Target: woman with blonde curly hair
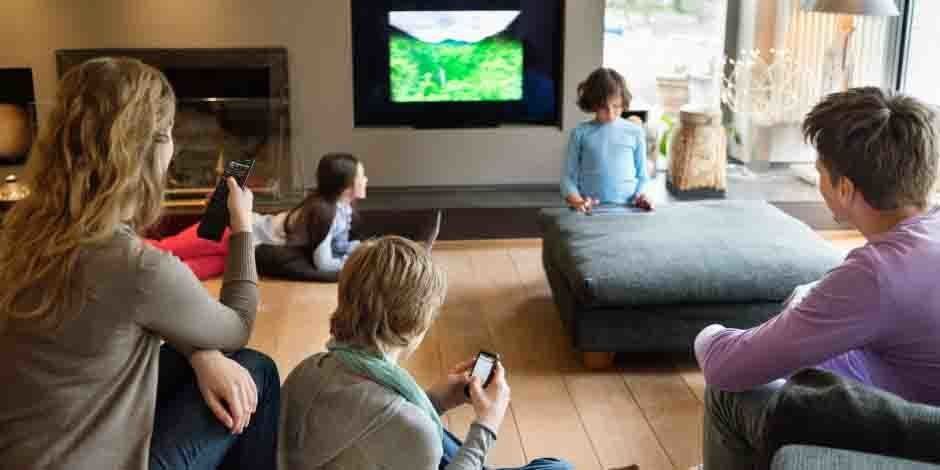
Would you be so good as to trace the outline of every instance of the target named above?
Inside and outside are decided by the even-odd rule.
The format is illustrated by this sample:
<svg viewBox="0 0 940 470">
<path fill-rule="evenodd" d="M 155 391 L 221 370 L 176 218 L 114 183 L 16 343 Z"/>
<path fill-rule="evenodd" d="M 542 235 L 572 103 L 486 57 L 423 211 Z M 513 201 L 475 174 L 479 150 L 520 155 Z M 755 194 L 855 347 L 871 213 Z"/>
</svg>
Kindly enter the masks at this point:
<svg viewBox="0 0 940 470">
<path fill-rule="evenodd" d="M 0 226 L 0 382 L 4 386 L 0 417 L 0 469 L 53 468 L 85 469 L 208 468 L 273 468 L 279 393 L 277 369 L 267 356 L 243 348 L 251 331 L 258 300 L 251 236 L 251 194 L 230 180 L 231 246 L 220 302 L 212 298 L 179 260 L 145 244 L 137 234 L 158 218 L 164 189 L 165 173 L 173 153 L 172 130 L 176 98 L 166 78 L 158 70 L 132 59 L 100 57 L 73 68 L 63 77 L 53 109 L 27 167 L 27 179 L 34 192 L 11 209 Z"/>
</svg>

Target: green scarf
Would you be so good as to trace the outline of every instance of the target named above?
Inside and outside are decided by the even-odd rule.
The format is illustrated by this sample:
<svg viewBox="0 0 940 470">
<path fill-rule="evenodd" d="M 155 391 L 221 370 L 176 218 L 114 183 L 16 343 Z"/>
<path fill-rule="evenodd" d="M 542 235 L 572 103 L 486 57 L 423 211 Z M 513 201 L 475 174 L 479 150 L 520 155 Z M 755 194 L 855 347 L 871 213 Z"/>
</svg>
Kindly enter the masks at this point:
<svg viewBox="0 0 940 470">
<path fill-rule="evenodd" d="M 388 360 L 385 356 L 378 352 L 331 340 L 327 345 L 328 351 L 352 372 L 369 378 L 375 382 L 401 395 L 404 399 L 425 411 L 435 424 L 437 431 L 443 443 L 443 427 L 440 416 L 424 390 L 419 386 L 408 372 L 396 364 Z"/>
</svg>

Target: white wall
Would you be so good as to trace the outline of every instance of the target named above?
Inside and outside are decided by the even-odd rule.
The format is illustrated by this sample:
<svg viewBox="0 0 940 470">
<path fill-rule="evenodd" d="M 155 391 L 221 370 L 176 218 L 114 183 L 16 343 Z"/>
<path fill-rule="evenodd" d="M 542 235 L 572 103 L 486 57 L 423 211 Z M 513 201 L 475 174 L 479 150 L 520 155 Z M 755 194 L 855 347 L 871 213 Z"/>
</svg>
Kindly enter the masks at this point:
<svg viewBox="0 0 940 470">
<path fill-rule="evenodd" d="M 137 48 L 234 47 L 286 46 L 290 68 L 293 157 L 309 184 L 317 157 L 327 151 L 350 151 L 364 159 L 372 184 L 383 186 L 505 184 L 556 183 L 568 130 L 585 117 L 575 106 L 575 85 L 601 63 L 604 0 L 568 0 L 565 15 L 563 129 L 532 127 L 465 130 L 353 129 L 350 11 L 349 0 L 90 0 L 1 0 L 0 5 L 0 67 L 32 67 L 39 101 L 49 101 L 56 93 L 55 49 L 124 47 Z"/>
</svg>

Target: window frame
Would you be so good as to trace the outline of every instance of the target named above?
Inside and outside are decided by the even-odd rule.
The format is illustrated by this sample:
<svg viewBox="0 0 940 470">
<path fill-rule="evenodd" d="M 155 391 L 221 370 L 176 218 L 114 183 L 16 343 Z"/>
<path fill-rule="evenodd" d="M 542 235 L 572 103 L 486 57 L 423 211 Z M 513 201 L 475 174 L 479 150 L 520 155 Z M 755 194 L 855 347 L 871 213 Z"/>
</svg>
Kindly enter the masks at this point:
<svg viewBox="0 0 940 470">
<path fill-rule="evenodd" d="M 891 45 L 892 50 L 888 57 L 888 83 L 891 83 L 895 91 L 903 92 L 907 84 L 907 75 L 910 58 L 910 43 L 912 31 L 913 15 L 915 6 L 914 2 L 919 0 L 896 0 L 901 14 L 897 22 L 893 22 L 892 31 L 890 35 L 893 40 Z"/>
</svg>

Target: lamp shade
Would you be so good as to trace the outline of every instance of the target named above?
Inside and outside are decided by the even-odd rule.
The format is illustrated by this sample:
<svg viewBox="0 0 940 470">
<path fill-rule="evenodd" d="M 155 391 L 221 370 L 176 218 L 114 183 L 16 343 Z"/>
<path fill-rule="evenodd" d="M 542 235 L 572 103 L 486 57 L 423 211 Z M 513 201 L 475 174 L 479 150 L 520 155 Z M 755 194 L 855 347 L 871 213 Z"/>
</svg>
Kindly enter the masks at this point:
<svg viewBox="0 0 940 470">
<path fill-rule="evenodd" d="M 801 0 L 801 10 L 807 11 L 876 16 L 899 16 L 899 11 L 894 0 Z"/>
</svg>

